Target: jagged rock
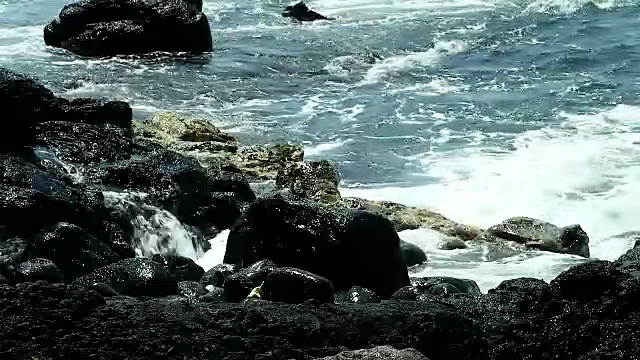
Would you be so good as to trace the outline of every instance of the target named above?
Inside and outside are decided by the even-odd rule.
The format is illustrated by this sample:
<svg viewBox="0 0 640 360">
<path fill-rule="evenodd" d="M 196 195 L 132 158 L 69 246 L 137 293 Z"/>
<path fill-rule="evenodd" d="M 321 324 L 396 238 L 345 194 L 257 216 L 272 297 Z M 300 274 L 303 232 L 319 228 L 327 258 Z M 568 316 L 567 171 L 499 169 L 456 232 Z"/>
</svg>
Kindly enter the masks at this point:
<svg viewBox="0 0 640 360">
<path fill-rule="evenodd" d="M 45 281 L 53 283 L 64 281 L 64 275 L 56 265 L 51 260 L 40 258 L 36 258 L 20 263 L 16 270 L 15 278 L 16 282 L 26 282 Z"/>
<path fill-rule="evenodd" d="M 159 297 L 173 295 L 177 295 L 177 279 L 162 265 L 151 260 L 143 258 L 129 258 L 103 267 L 75 280 L 72 284 L 76 286 L 84 287 L 88 287 L 95 283 L 102 283 L 108 285 L 120 294 L 134 296 L 144 296 Z"/>
<path fill-rule="evenodd" d="M 428 358 L 418 351 L 416 349 L 410 348 L 399 350 L 390 346 L 376 346 L 369 349 L 364 349 L 348 351 L 345 351 L 335 355 L 315 359 L 317 360 L 429 360 Z"/>
<path fill-rule="evenodd" d="M 457 237 L 463 240 L 470 240 L 476 238 L 483 230 L 476 227 L 455 222 L 438 213 L 424 209 L 415 208 L 388 201 L 374 201 L 351 197 L 346 197 L 342 199 L 349 208 L 365 210 L 385 216 L 393 223 L 397 231 L 409 230 L 423 227 L 431 229 L 450 236 Z"/>
<path fill-rule="evenodd" d="M 51 260 L 63 273 L 67 281 L 71 281 L 104 266 L 117 262 L 121 259 L 111 248 L 75 225 L 62 222 L 43 229 L 41 233 L 30 241 L 24 252 L 24 256 L 28 258 L 43 258 Z"/>
<path fill-rule="evenodd" d="M 182 256 L 161 254 L 156 254 L 152 256 L 151 260 L 156 262 L 166 267 L 170 274 L 176 277 L 177 281 L 186 281 L 199 282 L 205 273 L 203 268 L 195 263 L 193 260 Z"/>
<path fill-rule="evenodd" d="M 389 221 L 378 215 L 367 212 L 326 207 L 314 202 L 291 195 L 283 194 L 273 194 L 259 199 L 252 203 L 245 212 L 242 220 L 230 231 L 224 258 L 225 263 L 239 264 L 244 267 L 264 259 L 270 259 L 280 266 L 298 268 L 329 279 L 337 290 L 345 290 L 356 284 L 370 289 L 383 297 L 387 297 L 399 288 L 409 284 L 407 268 L 401 254 L 399 246 L 400 239 Z"/>
<path fill-rule="evenodd" d="M 301 303 L 308 300 L 316 300 L 320 302 L 333 303 L 334 299 L 334 291 L 331 282 L 327 279 L 303 270 L 292 268 L 280 268 L 272 271 L 266 278 L 262 287 L 262 298 L 269 301 L 273 301 L 289 303 Z"/>
<path fill-rule="evenodd" d="M 409 267 L 421 264 L 427 261 L 427 257 L 425 252 L 421 248 L 414 244 L 401 240 L 400 243 L 400 249 L 403 257 L 408 268 Z"/>
<path fill-rule="evenodd" d="M 340 180 L 339 175 L 333 166 L 325 159 L 320 161 L 309 161 L 285 163 L 282 168 L 278 171 L 276 179 L 276 186 L 287 189 L 296 195 L 316 201 L 329 204 L 337 202 L 341 200 L 341 196 L 338 187 Z"/>
<path fill-rule="evenodd" d="M 204 273 L 200 280 L 200 284 L 206 287 L 209 286 L 222 287 L 226 278 L 230 275 L 235 273 L 239 270 L 239 266 L 232 264 L 226 264 L 222 263 L 224 264 L 219 264 Z"/>
<path fill-rule="evenodd" d="M 589 237 L 579 225 L 572 225 L 563 227 L 559 227 L 550 223 L 535 219 L 526 217 L 513 217 L 489 228 L 472 241 L 479 242 L 497 243 L 507 241 L 522 245 L 526 248 L 531 249 L 535 249 L 559 253 L 576 255 L 588 258 L 590 256 L 589 249 Z"/>
<path fill-rule="evenodd" d="M 212 37 L 207 17 L 201 10 L 201 6 L 181 0 L 138 1 L 128 0 L 123 1 L 109 0 L 84 0 L 63 6 L 58 18 L 49 23 L 44 29 L 44 40 L 46 45 L 63 48 L 82 56 L 97 57 L 125 54 L 142 54 L 160 51 L 175 52 L 212 52 Z"/>
</svg>

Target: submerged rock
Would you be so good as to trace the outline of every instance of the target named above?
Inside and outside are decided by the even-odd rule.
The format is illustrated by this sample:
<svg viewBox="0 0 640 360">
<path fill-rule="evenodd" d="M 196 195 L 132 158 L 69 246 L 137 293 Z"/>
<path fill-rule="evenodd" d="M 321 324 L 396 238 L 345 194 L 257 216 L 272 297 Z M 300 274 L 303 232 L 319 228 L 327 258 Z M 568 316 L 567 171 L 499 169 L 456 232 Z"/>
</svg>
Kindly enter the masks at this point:
<svg viewBox="0 0 640 360">
<path fill-rule="evenodd" d="M 229 235 L 224 259 L 225 263 L 239 264 L 244 267 L 264 259 L 270 259 L 281 266 L 298 268 L 329 279 L 337 290 L 346 290 L 355 284 L 371 289 L 383 297 L 387 297 L 397 289 L 409 283 L 407 268 L 400 251 L 400 239 L 389 221 L 378 215 L 366 212 L 326 207 L 314 202 L 291 195 L 281 194 L 271 194 L 257 200 L 248 207 L 243 216 L 243 220 L 234 227 Z"/>
<path fill-rule="evenodd" d="M 201 4 L 195 4 L 181 0 L 136 1 L 130 0 L 84 0 L 63 6 L 58 18 L 49 23 L 44 29 L 44 40 L 46 45 L 63 48 L 82 56 L 99 57 L 126 54 L 142 54 L 160 51 L 173 52 L 212 52 L 212 37 L 207 17 L 202 11 Z"/>
<path fill-rule="evenodd" d="M 400 248 L 407 267 L 411 267 L 412 266 L 421 264 L 427 261 L 427 257 L 425 252 L 421 248 L 414 244 L 407 242 L 403 240 L 400 240 Z"/>
<path fill-rule="evenodd" d="M 542 250 L 551 252 L 576 255 L 588 258 L 590 256 L 589 247 L 589 237 L 578 224 L 563 227 L 559 227 L 553 224 L 536 219 L 525 217 L 513 217 L 489 228 L 473 241 L 480 242 L 496 243 L 502 241 L 509 241 L 517 244 L 524 245 L 525 248 Z"/>
</svg>

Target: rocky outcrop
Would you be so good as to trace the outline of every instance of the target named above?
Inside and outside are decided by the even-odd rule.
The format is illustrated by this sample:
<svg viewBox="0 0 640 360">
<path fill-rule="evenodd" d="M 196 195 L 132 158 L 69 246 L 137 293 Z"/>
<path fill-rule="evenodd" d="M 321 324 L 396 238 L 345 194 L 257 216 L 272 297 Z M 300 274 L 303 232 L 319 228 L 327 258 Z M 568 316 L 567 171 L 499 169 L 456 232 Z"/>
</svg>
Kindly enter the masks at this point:
<svg viewBox="0 0 640 360">
<path fill-rule="evenodd" d="M 229 235 L 224 259 L 225 263 L 238 264 L 243 267 L 263 259 L 270 259 L 279 265 L 302 269 L 329 279 L 337 290 L 345 290 L 354 285 L 367 287 L 383 297 L 387 297 L 395 290 L 409 283 L 407 267 L 400 251 L 400 240 L 391 223 L 386 219 L 373 213 L 328 207 L 290 194 L 273 194 L 260 198 L 252 203 L 243 215 L 242 221 L 234 227 Z"/>
<path fill-rule="evenodd" d="M 288 164 L 302 161 L 304 153 L 302 147 L 296 145 L 284 144 L 260 145 L 247 145 L 241 146 L 234 137 L 221 131 L 208 120 L 182 117 L 172 113 L 159 113 L 148 119 L 135 123 L 134 132 L 139 137 L 198 159 L 202 165 L 206 167 L 221 168 L 225 170 L 241 172 L 252 181 L 275 180 L 279 170 Z"/>
<path fill-rule="evenodd" d="M 63 6 L 58 16 L 44 28 L 44 41 L 46 45 L 65 49 L 82 56 L 97 57 L 131 54 L 141 54 L 155 52 L 210 52 L 213 48 L 211 31 L 207 17 L 202 11 L 202 3 L 184 0 L 84 0 Z"/>
<path fill-rule="evenodd" d="M 485 242 L 491 244 L 499 243 L 507 241 L 520 245 L 527 249 L 533 249 L 559 253 L 576 255 L 588 258 L 590 256 L 589 245 L 589 238 L 585 231 L 577 224 L 563 227 L 559 227 L 550 223 L 536 219 L 525 217 L 513 217 L 489 228 L 472 241 L 479 242 Z"/>
</svg>

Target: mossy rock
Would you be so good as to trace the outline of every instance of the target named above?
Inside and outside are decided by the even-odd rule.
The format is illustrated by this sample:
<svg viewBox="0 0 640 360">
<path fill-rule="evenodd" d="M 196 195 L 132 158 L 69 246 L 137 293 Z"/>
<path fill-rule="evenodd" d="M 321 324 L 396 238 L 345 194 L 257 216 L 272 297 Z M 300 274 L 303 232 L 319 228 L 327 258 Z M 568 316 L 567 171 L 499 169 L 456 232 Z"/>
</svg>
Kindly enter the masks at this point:
<svg viewBox="0 0 640 360">
<path fill-rule="evenodd" d="M 437 231 L 446 235 L 456 237 L 464 241 L 476 238 L 483 230 L 477 227 L 456 222 L 438 213 L 431 211 L 388 201 L 375 201 L 352 197 L 347 197 L 342 200 L 351 208 L 365 210 L 380 214 L 390 219 L 394 225 L 397 231 L 410 230 L 420 228 L 428 228 Z"/>
</svg>

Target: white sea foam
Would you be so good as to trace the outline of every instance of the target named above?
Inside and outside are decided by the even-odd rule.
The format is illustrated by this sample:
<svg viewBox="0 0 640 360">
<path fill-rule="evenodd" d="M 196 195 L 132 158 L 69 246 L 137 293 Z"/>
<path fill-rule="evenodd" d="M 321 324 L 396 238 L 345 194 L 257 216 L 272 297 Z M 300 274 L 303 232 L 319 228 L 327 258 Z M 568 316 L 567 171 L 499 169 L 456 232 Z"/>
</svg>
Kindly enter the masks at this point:
<svg viewBox="0 0 640 360">
<path fill-rule="evenodd" d="M 344 188 L 342 194 L 380 200 L 384 199 L 434 209 L 455 220 L 485 227 L 513 216 L 530 216 L 562 225 L 580 223 L 590 236 L 592 257 L 609 260 L 615 259 L 630 248 L 633 241 L 627 237 L 610 239 L 609 236 L 638 229 L 636 215 L 640 209 L 637 199 L 640 195 L 640 146 L 633 143 L 640 139 L 640 106 L 619 105 L 592 115 L 577 115 L 564 112 L 558 114 L 563 120 L 561 126 L 526 132 L 512 140 L 515 151 L 498 153 L 472 148 L 446 152 L 423 154 L 423 169 L 425 174 L 438 179 L 438 183 L 414 187 L 391 187 L 371 189 Z M 435 257 L 434 266 L 424 272 L 431 274 L 447 274 L 471 278 L 484 284 L 484 291 L 505 279 L 522 276 L 540 277 L 548 280 L 577 260 L 573 257 L 554 254 L 542 254 L 514 257 L 498 262 L 469 263 L 465 266 L 441 267 L 436 262 L 446 260 L 447 254 L 434 250 L 432 237 L 423 230 L 401 233 L 402 238 L 422 244 Z"/>
</svg>

